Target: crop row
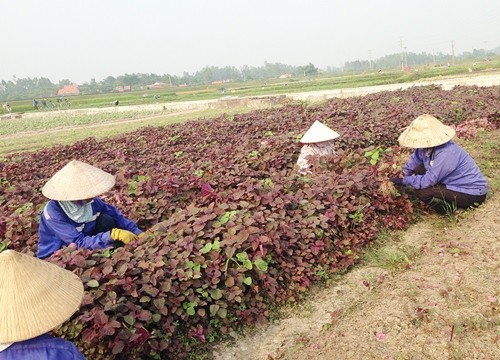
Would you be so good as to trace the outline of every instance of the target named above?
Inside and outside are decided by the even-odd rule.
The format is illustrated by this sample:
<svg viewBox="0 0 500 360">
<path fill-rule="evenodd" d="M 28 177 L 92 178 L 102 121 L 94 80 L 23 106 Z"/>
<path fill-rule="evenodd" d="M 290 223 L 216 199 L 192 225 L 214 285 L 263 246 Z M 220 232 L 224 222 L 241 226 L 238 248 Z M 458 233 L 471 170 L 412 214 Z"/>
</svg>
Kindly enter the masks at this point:
<svg viewBox="0 0 500 360">
<path fill-rule="evenodd" d="M 367 95 L 359 98 L 335 99 L 313 106 L 291 105 L 239 115 L 197 120 L 160 128 L 149 127 L 121 136 L 100 141 L 90 138 L 70 146 L 58 146 L 33 153 L 9 155 L 0 162 L 0 181 L 3 191 L 0 197 L 0 246 L 35 254 L 39 211 L 45 202 L 39 190 L 55 171 L 73 158 L 88 162 L 116 175 L 118 185 L 103 197 L 149 232 L 145 238 L 121 248 L 97 252 L 69 247 L 55 253 L 49 260 L 77 273 L 85 283 L 86 294 L 80 311 L 58 331 L 71 340 L 89 357 L 95 359 L 118 358 L 125 352 L 128 358 L 182 358 L 217 340 L 253 324 L 266 321 L 277 305 L 300 300 L 311 286 L 333 273 L 348 268 L 354 263 L 365 245 L 373 240 L 381 229 L 402 229 L 413 219 L 414 204 L 405 196 L 387 191 L 386 179 L 400 169 L 401 156 L 407 153 L 395 145 L 400 131 L 421 113 L 430 113 L 455 126 L 478 119 L 492 127 L 498 127 L 500 88 L 457 87 L 449 91 L 433 86 Z M 337 156 L 316 161 L 314 176 L 298 176 L 295 165 L 300 149 L 298 140 L 314 120 L 320 120 L 342 135 L 336 140 Z"/>
</svg>

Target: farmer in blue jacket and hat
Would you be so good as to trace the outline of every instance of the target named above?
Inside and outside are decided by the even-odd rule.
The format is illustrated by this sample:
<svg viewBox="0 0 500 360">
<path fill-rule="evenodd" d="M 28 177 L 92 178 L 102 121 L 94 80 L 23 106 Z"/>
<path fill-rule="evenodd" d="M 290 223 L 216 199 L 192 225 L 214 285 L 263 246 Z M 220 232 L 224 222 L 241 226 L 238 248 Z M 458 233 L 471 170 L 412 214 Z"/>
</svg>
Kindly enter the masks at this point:
<svg viewBox="0 0 500 360">
<path fill-rule="evenodd" d="M 70 341 L 60 338 L 51 336 L 49 333 L 70 318 L 78 309 L 81 303 L 84 292 L 83 284 L 79 277 L 71 272 L 47 261 L 43 261 L 34 257 L 11 250 L 4 250 L 0 255 L 0 360 L 85 360 L 84 356 Z"/>
<path fill-rule="evenodd" d="M 395 184 L 414 188 L 416 196 L 422 201 L 426 203 L 439 213 L 453 212 L 457 208 L 467 208 L 477 206 L 485 201 L 487 192 L 487 182 L 476 163 L 466 151 L 451 139 L 455 136 L 455 130 L 451 127 L 443 124 L 433 116 L 425 114 L 415 119 L 403 132 L 398 139 L 401 146 L 415 149 L 410 158 L 403 168 L 403 177 L 397 177 L 389 179 Z"/>
<path fill-rule="evenodd" d="M 77 248 L 100 249 L 116 246 L 118 241 L 125 244 L 135 240 L 142 232 L 134 222 L 124 217 L 115 207 L 104 202 L 98 196 L 110 190 L 115 184 L 114 176 L 98 168 L 77 160 L 72 160 L 54 175 L 42 188 L 43 195 L 51 200 L 45 206 L 40 216 L 39 239 L 37 257 L 44 259 L 62 247 L 75 243 Z"/>
</svg>

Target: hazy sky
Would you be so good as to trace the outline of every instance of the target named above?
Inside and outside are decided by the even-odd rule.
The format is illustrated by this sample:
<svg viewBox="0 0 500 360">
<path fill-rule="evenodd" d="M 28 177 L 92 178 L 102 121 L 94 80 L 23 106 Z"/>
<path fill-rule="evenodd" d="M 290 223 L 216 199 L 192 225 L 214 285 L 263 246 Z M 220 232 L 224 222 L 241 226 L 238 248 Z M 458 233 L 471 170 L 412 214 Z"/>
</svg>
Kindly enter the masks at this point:
<svg viewBox="0 0 500 360">
<path fill-rule="evenodd" d="M 291 65 L 305 65 L 310 62 L 321 69 L 331 66 L 339 67 L 346 61 L 376 59 L 388 54 L 399 53 L 401 49 L 401 39 L 408 52 L 437 52 L 450 53 L 453 40 L 456 54 L 477 49 L 500 47 L 500 0 L 328 0 L 255 0 L 251 1 L 229 0 L 25 0 L 2 0 L 0 4 L 0 80 L 12 80 L 13 76 L 20 78 L 47 77 L 54 83 L 65 78 L 80 84 L 94 78 L 99 81 L 110 75 L 115 77 L 127 73 L 148 73 L 181 75 L 185 71 L 193 73 L 205 66 L 260 66 L 267 62 L 278 62 Z"/>
</svg>

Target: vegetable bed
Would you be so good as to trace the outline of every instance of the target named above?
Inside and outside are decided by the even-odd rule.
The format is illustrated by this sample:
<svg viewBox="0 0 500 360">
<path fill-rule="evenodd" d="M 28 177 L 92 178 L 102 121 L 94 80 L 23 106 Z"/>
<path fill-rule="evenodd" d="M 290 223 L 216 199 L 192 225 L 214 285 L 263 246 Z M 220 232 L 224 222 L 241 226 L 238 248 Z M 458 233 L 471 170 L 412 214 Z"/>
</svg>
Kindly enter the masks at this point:
<svg viewBox="0 0 500 360">
<path fill-rule="evenodd" d="M 75 157 L 116 175 L 117 186 L 102 197 L 148 231 L 148 235 L 135 243 L 114 250 L 92 251 L 67 247 L 47 259 L 78 274 L 84 282 L 86 293 L 80 310 L 56 332 L 70 340 L 90 359 L 180 359 L 201 354 L 210 344 L 256 323 L 265 322 L 277 307 L 287 302 L 301 300 L 313 283 L 318 283 L 328 274 L 347 269 L 354 264 L 364 246 L 374 240 L 382 229 L 404 229 L 414 218 L 415 204 L 404 194 L 399 194 L 387 182 L 387 177 L 397 175 L 409 152 L 397 146 L 397 138 L 403 128 L 419 115 L 429 113 L 456 127 L 459 137 L 483 129 L 497 129 L 500 118 L 500 87 L 456 87 L 448 91 L 435 86 L 421 86 L 399 91 L 378 93 L 356 98 L 334 99 L 318 105 L 291 105 L 239 115 L 197 120 L 159 128 L 149 127 L 121 136 L 98 141 L 90 138 L 70 146 L 59 146 L 32 153 L 14 154 L 0 159 L 0 249 L 9 248 L 32 254 L 36 252 L 39 213 L 46 201 L 39 190 L 53 173 Z M 299 137 L 318 119 L 342 135 L 334 141 L 338 155 L 314 161 L 314 176 L 299 176 L 295 163 L 300 151 Z"/>
</svg>

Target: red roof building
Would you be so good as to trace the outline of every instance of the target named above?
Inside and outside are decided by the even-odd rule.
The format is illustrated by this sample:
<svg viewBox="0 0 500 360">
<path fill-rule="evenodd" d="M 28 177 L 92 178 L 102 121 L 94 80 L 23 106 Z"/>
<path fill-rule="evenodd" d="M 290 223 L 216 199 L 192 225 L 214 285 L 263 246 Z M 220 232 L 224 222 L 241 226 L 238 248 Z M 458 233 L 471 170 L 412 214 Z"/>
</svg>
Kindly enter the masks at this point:
<svg viewBox="0 0 500 360">
<path fill-rule="evenodd" d="M 58 90 L 58 96 L 73 95 L 79 95 L 80 93 L 80 91 L 78 85 L 74 84 L 70 84 L 72 85 L 66 85 L 62 88 Z"/>
</svg>

